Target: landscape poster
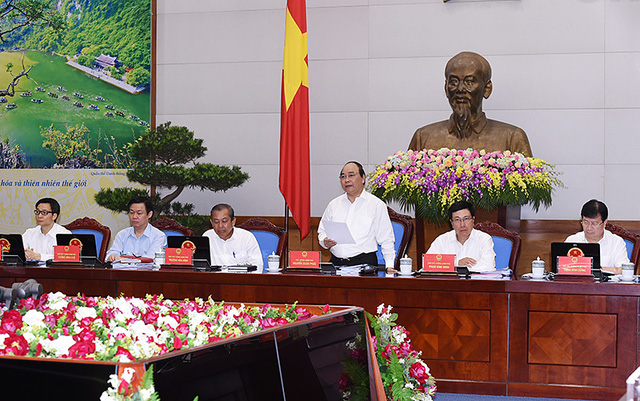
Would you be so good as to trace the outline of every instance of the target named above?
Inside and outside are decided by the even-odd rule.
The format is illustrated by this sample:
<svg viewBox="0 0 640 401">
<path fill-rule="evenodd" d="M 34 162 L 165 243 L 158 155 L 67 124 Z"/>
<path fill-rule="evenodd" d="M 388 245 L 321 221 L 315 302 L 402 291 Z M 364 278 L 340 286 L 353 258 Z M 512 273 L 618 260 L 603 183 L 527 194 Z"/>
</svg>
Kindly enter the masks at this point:
<svg viewBox="0 0 640 401">
<path fill-rule="evenodd" d="M 151 68 L 151 0 L 60 0 L 53 3 L 56 12 L 63 16 L 64 28 L 57 31 L 47 26 L 27 26 L 5 35 L 0 47 L 0 88 L 6 89 L 14 76 L 24 69 L 30 69 L 27 77 L 21 78 L 13 96 L 0 97 L 0 146 L 3 168 L 128 168 L 126 147 L 149 127 L 151 112 L 150 96 Z"/>
</svg>

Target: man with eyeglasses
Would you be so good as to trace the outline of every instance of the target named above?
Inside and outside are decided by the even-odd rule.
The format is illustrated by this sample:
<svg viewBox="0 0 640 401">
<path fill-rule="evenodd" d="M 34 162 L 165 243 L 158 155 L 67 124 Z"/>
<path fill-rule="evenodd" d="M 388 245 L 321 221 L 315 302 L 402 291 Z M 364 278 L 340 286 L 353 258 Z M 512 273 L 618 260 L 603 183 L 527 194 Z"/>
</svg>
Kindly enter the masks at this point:
<svg viewBox="0 0 640 401">
<path fill-rule="evenodd" d="M 57 243 L 56 234 L 70 234 L 70 231 L 56 222 L 60 212 L 60 205 L 54 198 L 43 198 L 37 201 L 34 212 L 38 227 L 27 229 L 22 236 L 25 249 L 25 255 L 28 260 L 40 260 L 45 261 L 53 258 L 53 248 Z"/>
<path fill-rule="evenodd" d="M 626 245 L 623 239 L 619 236 L 605 229 L 608 217 L 608 208 L 604 203 L 593 198 L 583 205 L 581 212 L 581 223 L 584 230 L 566 238 L 565 242 L 586 243 L 596 243 L 600 244 L 600 261 L 602 270 L 616 274 L 621 274 L 621 264 L 629 262 Z"/>
<path fill-rule="evenodd" d="M 165 234 L 160 230 L 152 226 L 149 221 L 153 215 L 153 205 L 150 199 L 146 197 L 139 196 L 132 199 L 128 205 L 128 211 L 131 227 L 122 230 L 118 232 L 111 247 L 107 253 L 107 261 L 115 261 L 121 259 L 126 256 L 154 258 L 156 252 L 162 251 L 167 245 L 167 239 Z"/>
<path fill-rule="evenodd" d="M 474 206 L 470 203 L 466 201 L 457 201 L 450 206 L 447 213 L 453 230 L 440 235 L 433 242 L 427 251 L 427 254 L 455 254 L 455 262 L 456 266 L 466 266 L 471 272 L 478 272 L 491 271 L 495 270 L 495 256 L 493 240 L 489 234 L 474 229 L 475 215 L 476 214 Z"/>
<path fill-rule="evenodd" d="M 396 255 L 394 245 L 395 239 L 386 204 L 370 193 L 364 190 L 365 182 L 365 174 L 363 166 L 359 162 L 351 161 L 345 164 L 339 176 L 341 185 L 345 193 L 332 200 L 328 205 L 324 212 L 318 228 L 318 239 L 321 246 L 331 251 L 332 256 L 330 261 L 336 266 L 351 266 L 363 264 L 377 266 L 378 262 L 376 254 L 378 244 L 380 244 L 387 269 L 393 269 Z M 340 244 L 327 236 L 324 225 L 324 221 L 345 222 L 356 244 Z"/>
</svg>

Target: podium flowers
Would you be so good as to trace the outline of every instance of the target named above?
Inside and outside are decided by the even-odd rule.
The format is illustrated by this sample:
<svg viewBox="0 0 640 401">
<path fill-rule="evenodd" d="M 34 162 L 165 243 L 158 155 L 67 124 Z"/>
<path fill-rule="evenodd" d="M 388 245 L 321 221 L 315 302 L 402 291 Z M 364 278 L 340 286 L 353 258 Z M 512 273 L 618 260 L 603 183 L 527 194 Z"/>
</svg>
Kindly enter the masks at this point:
<svg viewBox="0 0 640 401">
<path fill-rule="evenodd" d="M 399 201 L 406 208 L 415 208 L 416 216 L 433 223 L 446 220 L 446 211 L 451 204 L 459 200 L 467 200 L 479 208 L 490 210 L 499 206 L 531 204 L 536 211 L 543 205 L 548 208 L 552 202 L 552 192 L 555 187 L 563 187 L 552 165 L 543 160 L 508 151 L 485 152 L 471 149 L 461 150 L 443 148 L 438 150 L 400 151 L 388 157 L 386 162 L 380 165 L 370 174 L 368 187 L 371 192 L 383 200 Z"/>
</svg>

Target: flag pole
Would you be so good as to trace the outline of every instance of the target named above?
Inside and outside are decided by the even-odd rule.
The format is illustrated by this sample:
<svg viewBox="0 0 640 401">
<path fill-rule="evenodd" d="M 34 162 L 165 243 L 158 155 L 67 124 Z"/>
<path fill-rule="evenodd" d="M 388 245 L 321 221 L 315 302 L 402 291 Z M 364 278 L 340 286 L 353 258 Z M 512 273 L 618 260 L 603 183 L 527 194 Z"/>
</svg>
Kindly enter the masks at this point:
<svg viewBox="0 0 640 401">
<path fill-rule="evenodd" d="M 287 240 L 285 244 L 284 253 L 284 257 L 283 266 L 286 267 L 288 266 L 288 262 L 289 244 L 290 240 L 289 231 L 289 208 L 286 202 L 285 203 L 285 218 L 284 220 L 285 232 L 287 235 Z"/>
</svg>

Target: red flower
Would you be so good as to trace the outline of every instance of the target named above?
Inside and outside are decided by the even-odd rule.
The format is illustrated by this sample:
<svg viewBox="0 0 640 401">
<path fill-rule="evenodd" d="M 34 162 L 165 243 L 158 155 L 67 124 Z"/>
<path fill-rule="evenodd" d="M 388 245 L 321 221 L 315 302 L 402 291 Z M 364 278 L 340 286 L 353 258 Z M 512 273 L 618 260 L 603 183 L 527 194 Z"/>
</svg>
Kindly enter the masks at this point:
<svg viewBox="0 0 640 401">
<path fill-rule="evenodd" d="M 90 353 L 91 354 L 95 352 L 95 344 L 91 341 L 78 341 L 69 348 L 68 354 L 69 358 L 82 359 L 86 359 Z"/>
<path fill-rule="evenodd" d="M 78 341 L 76 342 L 83 341 L 88 341 L 92 342 L 95 340 L 96 336 L 95 332 L 89 328 L 84 328 L 81 332 L 73 336 L 74 340 Z"/>
<path fill-rule="evenodd" d="M 425 366 L 418 362 L 414 362 L 411 366 L 409 370 L 409 374 L 410 376 L 415 378 L 421 385 L 426 383 L 426 382 L 429 378 L 430 377 L 426 370 Z"/>
<path fill-rule="evenodd" d="M 325 305 L 322 310 L 323 314 L 326 314 L 331 312 L 331 310 L 329 304 L 325 304 Z"/>
<path fill-rule="evenodd" d="M 13 333 L 18 329 L 22 328 L 23 324 L 22 319 L 22 315 L 16 310 L 11 310 L 4 312 L 0 326 L 3 329 Z"/>
<path fill-rule="evenodd" d="M 29 350 L 29 345 L 22 335 L 16 335 L 13 333 L 9 333 L 9 336 L 5 338 L 4 342 L 5 346 L 4 350 L 1 351 L 6 355 L 11 354 L 17 356 L 23 356 L 27 354 Z"/>
<path fill-rule="evenodd" d="M 289 323 L 290 322 L 286 319 L 284 318 L 279 318 L 277 321 L 278 325 L 284 325 Z"/>
<path fill-rule="evenodd" d="M 143 315 L 143 319 L 142 319 L 145 324 L 156 324 L 159 316 L 157 312 L 153 311 L 150 311 Z"/>
<path fill-rule="evenodd" d="M 120 346 L 119 345 L 116 353 L 115 356 L 120 356 L 122 355 L 128 358 L 129 361 L 134 361 L 135 359 L 131 353 L 126 349 Z"/>
<path fill-rule="evenodd" d="M 182 340 L 177 336 L 175 337 L 174 338 L 173 345 L 174 349 L 178 350 L 182 348 L 183 344 Z"/>
<path fill-rule="evenodd" d="M 345 392 L 350 388 L 353 383 L 352 382 L 351 378 L 347 374 L 343 372 L 340 377 L 339 380 L 339 390 L 344 393 Z"/>
<path fill-rule="evenodd" d="M 189 333 L 189 329 L 187 324 L 186 323 L 182 323 L 177 326 L 176 331 L 181 334 L 185 334 L 185 335 Z"/>
</svg>

